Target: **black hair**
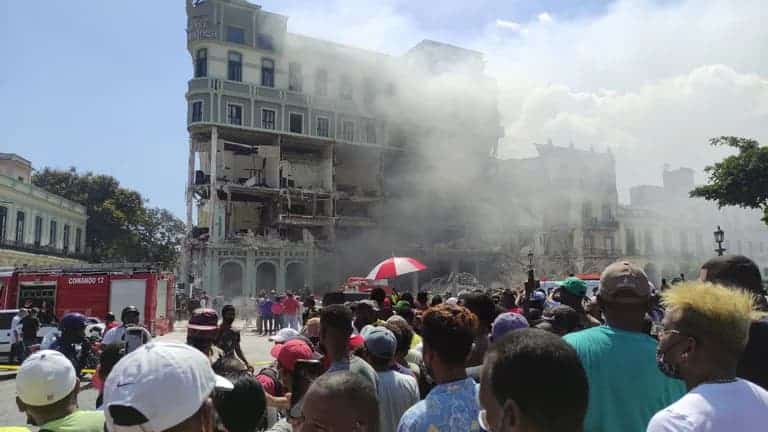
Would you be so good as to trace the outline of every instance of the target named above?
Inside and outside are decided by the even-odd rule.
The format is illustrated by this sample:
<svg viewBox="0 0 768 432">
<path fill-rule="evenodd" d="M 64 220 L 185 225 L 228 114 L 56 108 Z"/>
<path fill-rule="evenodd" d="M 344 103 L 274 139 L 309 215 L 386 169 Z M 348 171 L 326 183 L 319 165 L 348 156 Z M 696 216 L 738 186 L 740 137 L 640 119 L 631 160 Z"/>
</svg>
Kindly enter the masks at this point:
<svg viewBox="0 0 768 432">
<path fill-rule="evenodd" d="M 415 312 L 411 309 L 407 309 L 399 312 L 397 314 L 407 321 L 409 324 L 413 322 L 415 317 Z"/>
<path fill-rule="evenodd" d="M 114 344 L 110 344 L 102 345 L 102 349 L 99 358 L 99 374 L 105 382 L 110 372 L 120 359 L 126 354 L 125 349 L 125 343 L 116 343 Z"/>
<path fill-rule="evenodd" d="M 430 304 L 430 306 L 435 306 L 441 304 L 443 301 L 441 296 L 440 295 L 436 295 L 432 297 Z"/>
<path fill-rule="evenodd" d="M 706 281 L 723 285 L 729 287 L 733 287 L 746 290 L 753 294 L 760 294 L 764 293 L 761 274 L 759 269 L 755 263 L 748 257 L 741 255 L 726 255 L 716 257 L 709 260 L 702 265 L 702 269 L 707 270 L 705 277 Z"/>
<path fill-rule="evenodd" d="M 492 298 L 486 293 L 476 291 L 467 294 L 463 300 L 463 305 L 478 317 L 478 318 L 482 324 L 489 325 L 494 321 L 497 315 L 496 306 L 494 303 Z"/>
<path fill-rule="evenodd" d="M 423 291 L 421 291 L 417 293 L 417 300 L 422 303 L 426 303 L 428 300 L 428 293 Z"/>
<path fill-rule="evenodd" d="M 262 386 L 254 376 L 248 373 L 244 373 L 228 377 L 232 383 L 234 387 L 231 391 L 218 391 L 214 393 L 213 402 L 220 419 L 229 432 L 252 432 L 264 427 L 266 407 L 266 398 Z"/>
<path fill-rule="evenodd" d="M 386 293 L 383 288 L 379 287 L 376 287 L 371 290 L 370 295 L 370 299 L 374 300 L 380 303 L 382 303 L 386 297 Z"/>
<path fill-rule="evenodd" d="M 466 308 L 458 305 L 443 304 L 427 309 L 422 317 L 422 336 L 424 345 L 435 351 L 442 361 L 451 365 L 463 365 L 472 348 L 474 337 L 478 324 L 476 316 Z"/>
<path fill-rule="evenodd" d="M 350 308 L 344 305 L 335 304 L 323 308 L 320 313 L 321 327 L 323 329 L 333 329 L 342 334 L 346 334 L 347 338 L 352 332 L 352 328 L 353 314 Z"/>
<path fill-rule="evenodd" d="M 400 320 L 387 321 L 384 326 L 391 331 L 392 331 L 396 338 L 397 342 L 396 354 L 401 354 L 406 353 L 409 351 L 413 338 L 414 333 L 410 325 Z"/>
<path fill-rule="evenodd" d="M 221 313 L 223 317 L 224 313 L 229 311 L 236 312 L 236 310 L 234 306 L 230 304 L 229 304 L 222 306 Z"/>
<path fill-rule="evenodd" d="M 316 393 L 324 400 L 334 399 L 340 401 L 350 408 L 345 415 L 354 416 L 360 421 L 365 421 L 368 432 L 378 432 L 379 426 L 379 405 L 375 389 L 370 381 L 364 379 L 361 375 L 350 372 L 337 372 L 330 374 L 326 373 L 317 378 L 310 387 L 307 394 Z"/>
<path fill-rule="evenodd" d="M 562 335 L 582 329 L 582 325 L 580 319 L 580 315 L 576 310 L 569 306 L 561 304 L 545 311 L 544 320 L 549 321 L 555 330 Z"/>
<path fill-rule="evenodd" d="M 407 292 L 406 292 L 402 294 L 401 295 L 399 300 L 403 300 L 406 301 L 412 306 L 415 304 L 414 301 L 413 295 L 411 293 Z"/>
<path fill-rule="evenodd" d="M 490 383 L 492 393 L 498 403 L 502 406 L 509 400 L 514 400 L 522 412 L 539 430 L 547 432 L 566 431 L 581 431 L 587 408 L 588 396 L 588 384 L 586 374 L 575 350 L 559 337 L 540 329 L 530 328 L 510 332 L 495 342 L 488 350 L 484 373 L 488 374 L 482 385 Z"/>
</svg>

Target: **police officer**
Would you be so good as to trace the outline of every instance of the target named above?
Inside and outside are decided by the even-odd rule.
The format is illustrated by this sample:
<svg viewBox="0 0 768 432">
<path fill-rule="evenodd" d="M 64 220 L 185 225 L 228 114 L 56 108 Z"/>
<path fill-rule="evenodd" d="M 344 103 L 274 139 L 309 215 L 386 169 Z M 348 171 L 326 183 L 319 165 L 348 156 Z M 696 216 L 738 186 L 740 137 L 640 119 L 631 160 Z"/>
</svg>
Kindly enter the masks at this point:
<svg viewBox="0 0 768 432">
<path fill-rule="evenodd" d="M 80 376 L 82 369 L 86 366 L 88 359 L 91 354 L 91 348 L 90 341 L 85 336 L 86 318 L 83 314 L 77 313 L 67 313 L 61 320 L 59 324 L 60 333 L 48 348 L 60 352 L 69 359 L 75 369 L 77 376 Z"/>
</svg>

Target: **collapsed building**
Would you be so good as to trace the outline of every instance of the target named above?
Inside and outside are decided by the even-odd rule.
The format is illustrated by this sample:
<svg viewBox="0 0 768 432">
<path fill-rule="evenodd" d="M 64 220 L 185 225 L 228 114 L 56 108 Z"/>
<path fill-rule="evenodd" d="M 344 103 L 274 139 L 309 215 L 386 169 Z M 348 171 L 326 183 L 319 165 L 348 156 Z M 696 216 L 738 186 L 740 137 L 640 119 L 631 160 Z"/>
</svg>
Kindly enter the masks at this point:
<svg viewBox="0 0 768 432">
<path fill-rule="evenodd" d="M 712 254 L 704 236 L 720 223 L 729 233 L 735 252 L 753 253 L 763 266 L 768 265 L 768 237 L 757 216 L 740 209 L 717 210 L 713 205 L 686 197 L 693 184 L 692 171 L 664 172 L 664 186 L 643 186 L 633 189 L 630 205 L 619 204 L 614 157 L 611 153 L 537 143 L 537 157 L 501 160 L 496 156 L 502 136 L 495 81 L 484 73 L 483 53 L 426 39 L 397 57 L 288 32 L 287 18 L 244 0 L 187 0 L 187 39 L 194 72 L 187 89 L 189 146 L 186 219 L 189 230 L 184 246 L 180 280 L 195 288 L 230 298 L 264 292 L 308 289 L 318 293 L 337 288 L 348 276 L 363 276 L 379 261 L 391 255 L 414 256 L 427 264 L 428 270 L 397 281 L 400 289 L 434 288 L 458 274 L 469 275 L 483 285 L 519 283 L 525 276 L 528 252 L 533 253 L 539 274 L 555 278 L 574 273 L 597 272 L 621 256 L 643 263 L 657 284 L 660 277 L 686 273 Z"/>
<path fill-rule="evenodd" d="M 193 286 L 230 297 L 271 290 L 332 289 L 349 275 L 365 273 L 376 261 L 389 255 L 419 252 L 432 256 L 435 244 L 463 238 L 464 219 L 472 214 L 474 185 L 489 172 L 484 168 L 495 154 L 502 131 L 497 110 L 495 82 L 484 75 L 482 53 L 432 41 L 423 41 L 401 56 L 391 56 L 287 32 L 287 17 L 263 10 L 260 6 L 241 0 L 187 1 L 188 49 L 195 67 L 187 90 L 189 142 L 187 204 L 187 225 L 192 227 L 184 247 L 183 273 Z M 457 247 L 444 251 L 453 267 L 459 268 Z"/>
</svg>

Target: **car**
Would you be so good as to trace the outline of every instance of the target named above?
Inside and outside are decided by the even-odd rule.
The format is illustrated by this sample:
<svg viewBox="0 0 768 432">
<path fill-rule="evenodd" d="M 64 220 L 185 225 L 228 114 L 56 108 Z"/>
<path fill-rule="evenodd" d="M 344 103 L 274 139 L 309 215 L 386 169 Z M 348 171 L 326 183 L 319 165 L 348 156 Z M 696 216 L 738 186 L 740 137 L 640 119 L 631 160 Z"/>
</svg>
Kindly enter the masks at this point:
<svg viewBox="0 0 768 432">
<path fill-rule="evenodd" d="M 10 353 L 11 345 L 11 325 L 13 318 L 18 314 L 18 309 L 8 309 L 4 310 L 0 310 L 0 354 L 8 355 Z"/>
</svg>

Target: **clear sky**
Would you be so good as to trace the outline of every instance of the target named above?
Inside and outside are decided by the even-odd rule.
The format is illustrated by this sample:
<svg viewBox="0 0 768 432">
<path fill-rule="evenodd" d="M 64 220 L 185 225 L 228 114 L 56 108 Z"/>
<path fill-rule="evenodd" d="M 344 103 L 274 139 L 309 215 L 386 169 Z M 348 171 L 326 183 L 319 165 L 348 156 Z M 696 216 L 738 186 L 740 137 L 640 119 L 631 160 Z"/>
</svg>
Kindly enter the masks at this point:
<svg viewBox="0 0 768 432">
<path fill-rule="evenodd" d="M 553 137 L 558 145 L 572 139 L 581 147 L 626 149 L 627 159 L 617 158 L 619 182 L 657 182 L 663 163 L 686 164 L 697 169 L 712 161 L 715 155 L 685 146 L 703 143 L 708 136 L 731 133 L 768 139 L 768 55 L 768 34 L 765 29 L 766 9 L 758 0 L 725 1 L 709 0 L 496 0 L 459 1 L 355 0 L 272 0 L 260 2 L 265 9 L 289 15 L 288 30 L 397 54 L 427 37 L 486 51 L 490 71 L 499 79 L 502 116 L 507 133 L 503 148 L 506 156 L 524 155 L 531 143 Z M 187 144 L 185 90 L 192 69 L 185 46 L 185 13 L 183 0 L 90 0 L 48 1 L 0 0 L 0 151 L 15 152 L 31 160 L 35 168 L 49 166 L 112 174 L 125 186 L 138 190 L 154 206 L 161 206 L 183 216 Z M 636 160 L 647 163 L 639 172 Z"/>
</svg>

